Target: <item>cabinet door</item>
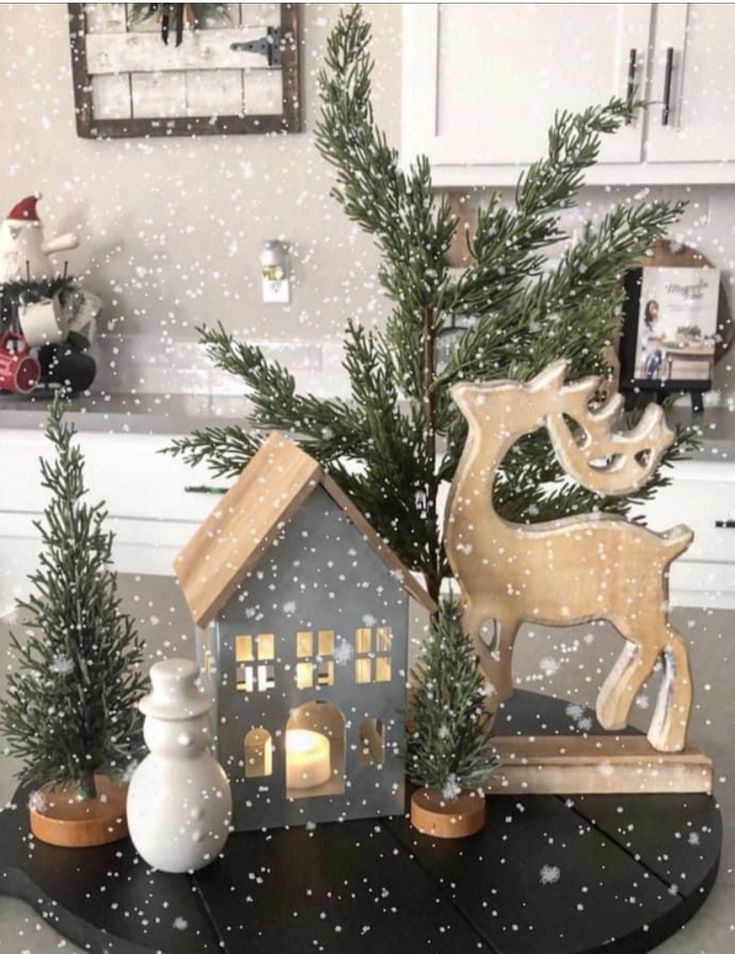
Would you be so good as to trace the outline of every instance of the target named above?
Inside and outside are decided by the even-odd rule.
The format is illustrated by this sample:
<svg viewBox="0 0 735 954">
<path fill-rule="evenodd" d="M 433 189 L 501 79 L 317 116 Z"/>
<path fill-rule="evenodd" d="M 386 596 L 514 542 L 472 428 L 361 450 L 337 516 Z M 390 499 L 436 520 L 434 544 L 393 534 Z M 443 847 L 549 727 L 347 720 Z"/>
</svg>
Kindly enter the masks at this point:
<svg viewBox="0 0 735 954">
<path fill-rule="evenodd" d="M 546 153 L 546 133 L 557 109 L 578 109 L 607 101 L 612 95 L 626 97 L 631 53 L 635 52 L 637 82 L 642 94 L 650 38 L 651 4 L 550 4 L 531 5 L 477 4 L 404 4 L 403 153 L 405 161 L 422 151 L 437 165 L 494 165 L 530 163 Z M 605 139 L 600 161 L 640 163 L 642 156 L 642 122 L 638 121 Z"/>
<path fill-rule="evenodd" d="M 650 99 L 655 102 L 650 111 L 646 151 L 646 160 L 654 162 L 713 161 L 735 159 L 735 4 L 730 3 L 656 4 L 654 38 L 655 48 L 652 65 Z M 669 116 L 664 118 L 664 104 L 668 88 Z"/>
</svg>

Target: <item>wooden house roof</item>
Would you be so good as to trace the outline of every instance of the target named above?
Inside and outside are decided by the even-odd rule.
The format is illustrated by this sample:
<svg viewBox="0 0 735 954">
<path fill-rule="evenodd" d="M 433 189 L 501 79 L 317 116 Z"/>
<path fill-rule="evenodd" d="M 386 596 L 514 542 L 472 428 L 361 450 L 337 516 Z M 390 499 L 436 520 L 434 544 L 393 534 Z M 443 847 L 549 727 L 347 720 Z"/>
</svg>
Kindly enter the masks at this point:
<svg viewBox="0 0 735 954">
<path fill-rule="evenodd" d="M 279 532 L 319 484 L 345 514 L 390 570 L 398 573 L 407 592 L 430 611 L 435 611 L 436 605 L 413 575 L 381 538 L 361 512 L 317 462 L 279 432 L 273 432 L 186 545 L 175 561 L 175 570 L 194 621 L 201 627 L 207 626 L 229 600 L 239 583 L 254 568 Z"/>
</svg>

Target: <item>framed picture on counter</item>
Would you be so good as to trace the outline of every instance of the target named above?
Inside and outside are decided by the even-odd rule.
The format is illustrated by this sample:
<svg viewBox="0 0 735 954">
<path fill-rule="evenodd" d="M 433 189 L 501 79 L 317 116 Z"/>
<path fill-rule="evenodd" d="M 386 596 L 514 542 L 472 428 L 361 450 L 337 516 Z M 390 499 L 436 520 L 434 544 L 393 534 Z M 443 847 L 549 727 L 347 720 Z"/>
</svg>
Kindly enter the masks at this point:
<svg viewBox="0 0 735 954">
<path fill-rule="evenodd" d="M 621 369 L 621 389 L 629 391 L 656 391 L 659 398 L 673 392 L 689 391 L 699 394 L 711 388 L 718 331 L 718 304 L 720 285 L 720 270 L 715 268 L 664 267 L 652 266 L 629 270 L 625 277 L 624 325 L 620 351 Z"/>
</svg>

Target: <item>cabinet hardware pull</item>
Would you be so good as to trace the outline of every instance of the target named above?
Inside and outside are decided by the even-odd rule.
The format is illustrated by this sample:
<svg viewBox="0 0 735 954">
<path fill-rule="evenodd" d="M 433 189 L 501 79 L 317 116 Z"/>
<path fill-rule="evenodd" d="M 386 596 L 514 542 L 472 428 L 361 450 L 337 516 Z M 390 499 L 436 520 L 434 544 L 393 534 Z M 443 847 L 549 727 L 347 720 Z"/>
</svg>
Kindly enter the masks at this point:
<svg viewBox="0 0 735 954">
<path fill-rule="evenodd" d="M 212 486 L 203 485 L 201 486 L 187 486 L 184 488 L 186 493 L 214 494 L 215 495 L 223 494 L 227 493 L 227 488 L 223 488 Z"/>
<path fill-rule="evenodd" d="M 629 52 L 627 79 L 626 99 L 626 103 L 628 110 L 625 121 L 625 125 L 631 125 L 632 121 L 632 112 L 636 88 L 637 60 L 637 49 L 631 48 Z"/>
<path fill-rule="evenodd" d="M 726 520 L 715 520 L 715 527 L 719 529 L 735 529 L 735 519 L 730 519 Z"/>
<path fill-rule="evenodd" d="M 670 122 L 671 112 L 671 98 L 673 71 L 674 47 L 668 47 L 666 53 L 666 59 L 664 85 L 663 105 L 661 122 L 662 126 L 668 126 Z"/>
</svg>

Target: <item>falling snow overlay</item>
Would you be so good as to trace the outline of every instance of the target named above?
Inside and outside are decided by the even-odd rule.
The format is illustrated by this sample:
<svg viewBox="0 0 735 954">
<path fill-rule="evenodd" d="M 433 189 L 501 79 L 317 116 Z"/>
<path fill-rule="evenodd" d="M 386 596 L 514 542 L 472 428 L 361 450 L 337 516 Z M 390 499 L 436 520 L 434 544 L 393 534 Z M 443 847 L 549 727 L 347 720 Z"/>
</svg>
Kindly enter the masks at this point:
<svg viewBox="0 0 735 954">
<path fill-rule="evenodd" d="M 627 947 L 670 954 L 732 954 L 735 932 L 735 748 L 732 744 L 735 605 L 735 189 L 735 4 L 366 4 L 369 92 L 354 61 L 340 75 L 327 44 L 350 4 L 121 4 L 0 4 L 0 416 L 3 474 L 0 496 L 0 705 L 16 700 L 22 734 L 45 752 L 31 761 L 39 774 L 19 788 L 25 756 L 0 728 L 0 870 L 25 900 L 0 891 L 0 954 L 35 954 L 107 947 L 115 937 L 141 951 L 204 954 L 274 947 L 326 953 L 499 951 L 505 954 L 567 954 Z M 89 811 L 76 792 L 42 787 L 59 764 L 44 754 L 70 753 L 72 776 L 90 766 L 129 787 L 151 756 L 166 763 L 145 792 L 163 848 L 208 866 L 172 875 L 150 866 L 133 799 L 126 836 L 97 848 L 46 847 L 30 818 Z M 446 766 L 486 712 L 503 764 L 470 794 L 487 806 L 484 827 L 466 839 L 420 833 L 410 819 L 409 746 L 419 728 Z M 115 592 L 88 586 L 86 547 L 59 520 L 50 546 L 36 528 L 52 495 L 39 461 L 54 462 L 43 430 L 54 393 L 61 392 L 85 464 L 86 506 L 101 505 Z M 107 690 L 125 661 L 108 647 L 111 619 L 129 618 L 141 643 L 136 698 L 151 695 L 150 668 L 166 660 L 189 660 L 211 709 L 148 718 L 147 739 L 128 744 L 139 710 L 116 704 Z M 420 728 L 411 719 L 416 667 L 431 636 L 431 606 L 452 593 L 465 609 L 464 643 L 483 675 L 471 708 L 461 703 L 462 666 L 435 680 Z M 308 456 L 291 470 L 274 461 L 253 477 L 255 503 L 246 512 L 237 481 L 273 430 Z M 677 437 L 637 490 L 618 494 L 619 474 L 646 475 L 661 445 L 626 458 L 626 435 L 638 428 L 664 442 L 656 407 Z M 194 771 L 204 752 L 219 763 L 237 810 L 212 836 L 225 790 Z M 535 379 L 562 358 L 570 363 L 559 392 L 532 409 Z M 456 760 L 435 787 L 445 810 L 466 794 Z M 695 538 L 665 566 L 653 556 L 653 539 L 675 544 L 683 525 Z M 522 388 L 512 415 L 493 405 L 493 387 Z M 470 441 L 484 418 L 503 459 Z M 104 719 L 104 757 L 80 739 Z M 299 108 L 299 131 L 279 129 L 284 103 Z M 634 528 L 611 544 L 594 535 L 607 524 Z M 202 562 L 182 568 L 179 556 L 196 536 Z M 452 486 L 463 455 L 477 483 Z M 473 500 L 472 532 L 451 537 Z M 586 453 L 597 489 L 577 479 Z M 37 361 L 42 384 L 22 393 Z M 297 87 L 283 80 L 297 52 Z M 585 402 L 584 379 L 603 376 Z M 624 415 L 608 416 L 620 391 Z M 250 48 L 231 50 L 231 32 Z"/>
<path fill-rule="evenodd" d="M 544 864 L 539 871 L 539 882 L 543 885 L 550 885 L 555 884 L 560 880 L 561 874 L 559 866 Z"/>
</svg>

